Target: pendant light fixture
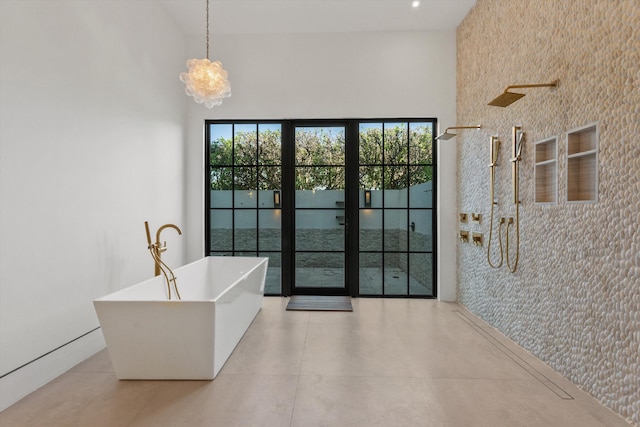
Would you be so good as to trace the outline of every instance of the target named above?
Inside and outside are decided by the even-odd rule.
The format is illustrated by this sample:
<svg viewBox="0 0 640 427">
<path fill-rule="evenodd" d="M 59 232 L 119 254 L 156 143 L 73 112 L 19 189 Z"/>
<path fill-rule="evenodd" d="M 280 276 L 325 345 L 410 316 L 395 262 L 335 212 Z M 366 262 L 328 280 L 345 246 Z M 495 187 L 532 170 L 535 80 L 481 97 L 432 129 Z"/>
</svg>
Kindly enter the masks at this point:
<svg viewBox="0 0 640 427">
<path fill-rule="evenodd" d="M 190 59 L 186 63 L 189 72 L 184 72 L 180 74 L 180 80 L 186 84 L 185 92 L 189 96 L 193 96 L 196 103 L 203 104 L 209 108 L 222 104 L 223 99 L 231 96 L 231 89 L 229 81 L 227 78 L 228 74 L 224 69 L 220 61 L 211 62 L 209 59 L 209 0 L 206 0 L 206 58 L 202 59 Z"/>
</svg>

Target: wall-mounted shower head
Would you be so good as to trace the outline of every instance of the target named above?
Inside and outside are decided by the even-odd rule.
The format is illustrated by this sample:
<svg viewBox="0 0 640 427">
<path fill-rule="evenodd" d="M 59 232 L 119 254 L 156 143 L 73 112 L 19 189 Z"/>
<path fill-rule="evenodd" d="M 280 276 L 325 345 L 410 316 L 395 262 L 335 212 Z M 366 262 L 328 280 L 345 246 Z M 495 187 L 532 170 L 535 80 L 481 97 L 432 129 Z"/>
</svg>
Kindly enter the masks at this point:
<svg viewBox="0 0 640 427">
<path fill-rule="evenodd" d="M 559 81 L 557 80 L 553 82 L 548 84 L 538 84 L 516 85 L 512 85 L 507 87 L 502 94 L 497 97 L 488 103 L 488 105 L 502 107 L 506 107 L 510 105 L 521 98 L 525 96 L 525 94 L 518 93 L 509 91 L 510 89 L 519 88 L 551 87 L 557 87 Z"/>
<path fill-rule="evenodd" d="M 449 130 L 454 129 L 481 129 L 481 125 L 476 125 L 478 126 L 458 126 L 450 127 L 446 128 L 445 132 L 439 135 L 434 139 L 438 140 L 447 140 L 457 136 L 457 135 L 458 134 L 449 132 Z"/>
<path fill-rule="evenodd" d="M 512 92 L 508 92 L 508 90 L 504 90 L 506 91 L 500 95 L 487 104 L 489 105 L 502 107 L 506 107 L 516 101 L 525 96 L 525 94 L 518 93 Z"/>
</svg>

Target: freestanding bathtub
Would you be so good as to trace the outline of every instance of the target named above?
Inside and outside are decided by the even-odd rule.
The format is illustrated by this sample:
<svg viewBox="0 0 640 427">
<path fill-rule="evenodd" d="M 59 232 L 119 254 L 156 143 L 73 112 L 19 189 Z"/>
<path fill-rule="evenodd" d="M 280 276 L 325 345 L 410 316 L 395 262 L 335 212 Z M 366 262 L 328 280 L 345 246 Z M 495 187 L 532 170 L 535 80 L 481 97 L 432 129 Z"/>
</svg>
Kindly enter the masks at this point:
<svg viewBox="0 0 640 427">
<path fill-rule="evenodd" d="M 174 270 L 182 300 L 168 300 L 166 284 L 161 275 L 95 300 L 94 304 L 116 374 L 119 379 L 138 379 L 209 380 L 214 379 L 261 308 L 268 262 L 268 258 L 242 257 L 206 257 Z"/>
</svg>

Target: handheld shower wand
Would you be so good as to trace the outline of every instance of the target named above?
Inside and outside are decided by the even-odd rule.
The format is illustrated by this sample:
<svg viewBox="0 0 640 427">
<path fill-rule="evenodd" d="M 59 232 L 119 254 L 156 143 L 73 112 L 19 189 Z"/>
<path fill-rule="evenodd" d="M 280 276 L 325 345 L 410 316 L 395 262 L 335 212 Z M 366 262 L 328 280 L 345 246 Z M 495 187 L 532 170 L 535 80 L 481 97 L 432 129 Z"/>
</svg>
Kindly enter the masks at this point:
<svg viewBox="0 0 640 427">
<path fill-rule="evenodd" d="M 491 163 L 489 164 L 490 172 L 490 202 L 491 206 L 490 211 L 490 221 L 489 238 L 487 246 L 487 261 L 491 268 L 498 268 L 502 266 L 503 262 L 502 231 L 502 226 L 504 223 L 504 218 L 501 217 L 498 228 L 498 239 L 500 251 L 500 259 L 498 264 L 493 264 L 491 257 L 491 249 L 493 226 L 494 212 L 494 208 L 497 203 L 495 200 L 495 167 L 496 169 L 499 153 L 500 141 L 498 136 L 491 136 L 490 141 L 490 155 Z"/>
<path fill-rule="evenodd" d="M 521 160 L 521 155 L 523 146 L 523 142 L 524 133 L 519 126 L 514 126 L 512 129 L 512 148 L 513 158 L 511 159 L 512 165 L 513 200 L 516 206 L 515 218 L 509 218 L 508 220 L 506 234 L 506 258 L 508 267 L 511 273 L 515 272 L 517 268 L 519 259 L 519 208 L 520 204 L 519 195 L 519 163 Z M 510 229 L 512 224 L 515 223 L 516 243 L 515 260 L 511 263 L 509 246 L 510 240 Z"/>
</svg>

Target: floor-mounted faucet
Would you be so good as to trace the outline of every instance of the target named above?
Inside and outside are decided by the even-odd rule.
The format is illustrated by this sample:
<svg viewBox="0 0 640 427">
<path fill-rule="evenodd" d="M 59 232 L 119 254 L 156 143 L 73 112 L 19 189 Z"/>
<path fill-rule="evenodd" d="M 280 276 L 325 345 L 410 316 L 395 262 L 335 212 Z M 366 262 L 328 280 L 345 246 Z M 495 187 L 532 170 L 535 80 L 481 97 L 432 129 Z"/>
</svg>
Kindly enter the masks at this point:
<svg viewBox="0 0 640 427">
<path fill-rule="evenodd" d="M 161 232 L 167 228 L 174 228 L 180 236 L 182 232 L 179 227 L 173 224 L 166 224 L 162 226 L 157 230 L 155 243 L 152 243 L 148 222 L 145 220 L 145 227 L 148 244 L 148 248 L 155 262 L 155 267 L 154 272 L 156 277 L 162 273 L 164 276 L 167 284 L 168 292 L 168 298 L 171 299 L 171 282 L 173 282 L 177 297 L 181 300 L 176 283 L 176 278 L 171 269 L 161 259 L 161 253 L 167 250 L 166 241 L 161 245 L 160 240 Z"/>
<path fill-rule="evenodd" d="M 158 258 L 161 259 L 161 253 L 167 251 L 166 240 L 162 245 L 160 242 L 160 237 L 163 230 L 167 228 L 174 228 L 180 236 L 182 233 L 181 229 L 177 226 L 173 224 L 165 224 L 158 229 L 156 233 L 156 240 L 153 246 L 157 252 Z M 148 223 L 149 222 L 145 221 L 145 225 L 147 236 L 149 246 L 152 246 L 151 237 L 149 229 Z M 156 277 L 161 274 L 160 264 L 156 263 L 154 272 Z"/>
</svg>

